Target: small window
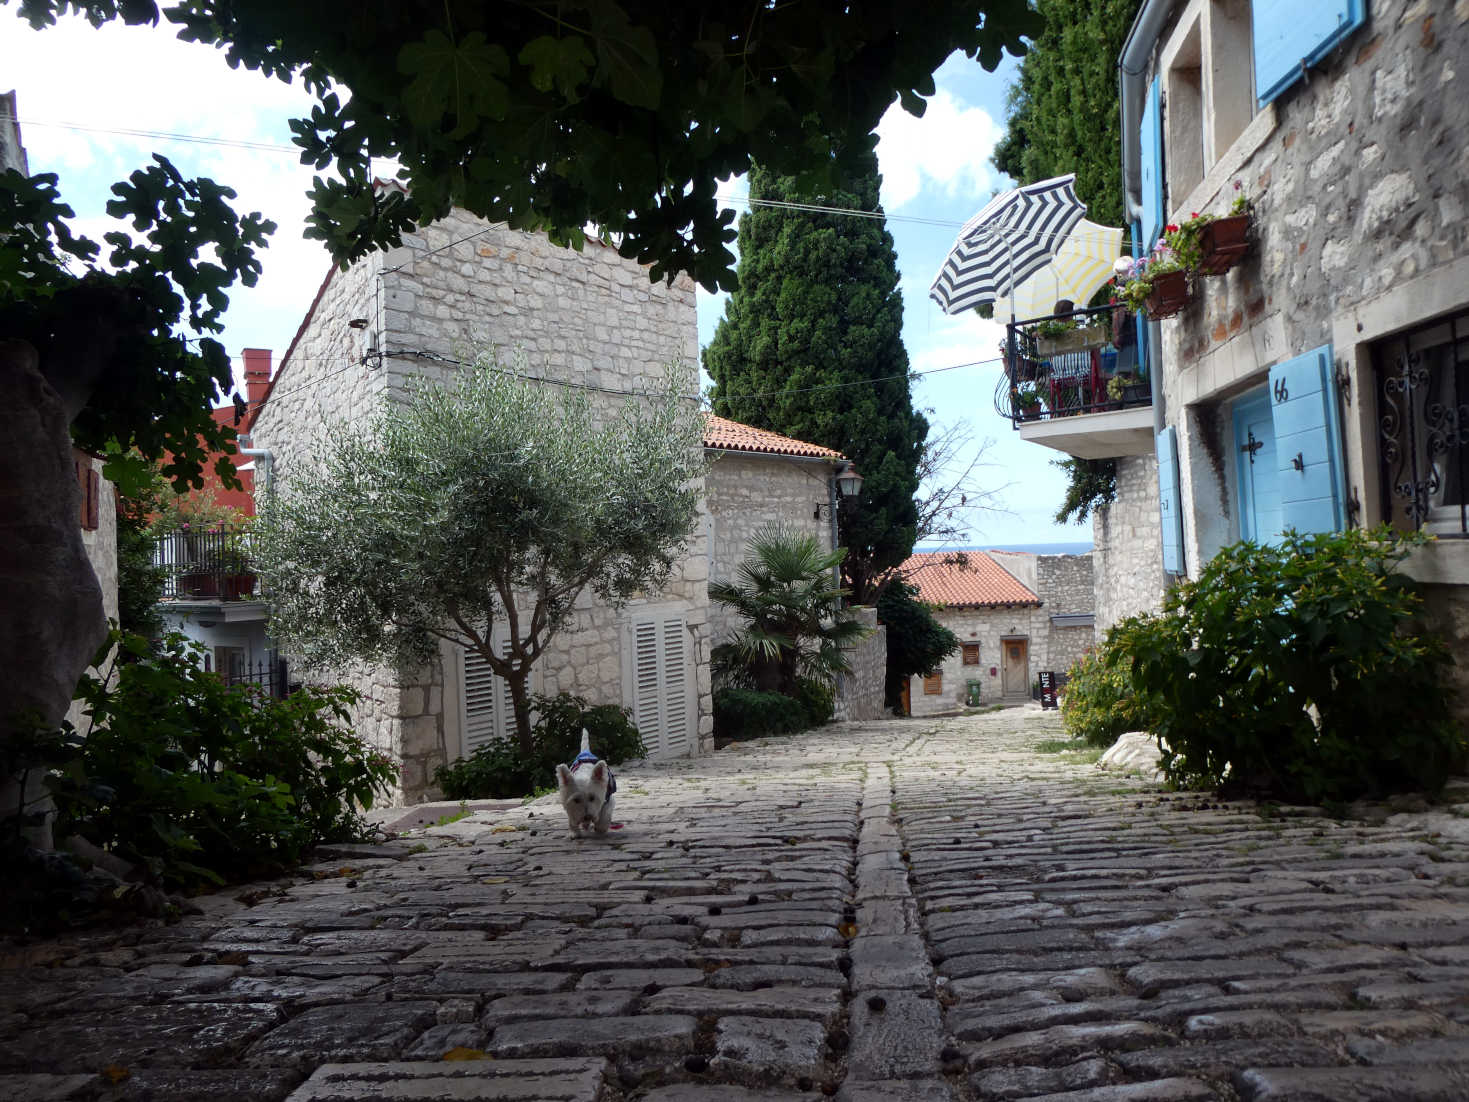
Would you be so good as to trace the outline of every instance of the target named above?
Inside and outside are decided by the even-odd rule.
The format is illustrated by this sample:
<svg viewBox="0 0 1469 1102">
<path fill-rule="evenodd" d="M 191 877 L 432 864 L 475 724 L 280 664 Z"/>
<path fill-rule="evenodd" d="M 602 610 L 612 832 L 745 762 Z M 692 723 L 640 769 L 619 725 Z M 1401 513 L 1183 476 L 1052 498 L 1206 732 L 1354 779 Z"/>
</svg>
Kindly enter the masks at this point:
<svg viewBox="0 0 1469 1102">
<path fill-rule="evenodd" d="M 89 455 L 73 450 L 74 470 L 81 492 L 79 519 L 81 528 L 86 531 L 95 531 L 99 525 L 99 513 L 100 479 Z"/>
<path fill-rule="evenodd" d="M 980 645 L 977 643 L 964 643 L 962 646 L 962 665 L 969 666 L 979 665 L 980 661 Z"/>
<path fill-rule="evenodd" d="M 924 695 L 939 695 L 942 691 L 942 673 L 938 672 L 924 677 Z"/>
</svg>

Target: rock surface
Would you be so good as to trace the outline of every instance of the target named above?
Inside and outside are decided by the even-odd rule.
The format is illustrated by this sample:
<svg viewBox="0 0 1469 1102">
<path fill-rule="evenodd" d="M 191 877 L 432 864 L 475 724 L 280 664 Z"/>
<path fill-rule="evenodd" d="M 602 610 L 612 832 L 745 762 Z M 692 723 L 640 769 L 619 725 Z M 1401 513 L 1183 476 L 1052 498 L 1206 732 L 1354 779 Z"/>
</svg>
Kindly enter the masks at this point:
<svg viewBox="0 0 1469 1102">
<path fill-rule="evenodd" d="M 513 1098 L 522 1102 L 948 1102 L 1050 1098 L 1072 1102 L 1310 1099 L 1461 1099 L 1469 1096 L 1469 849 L 1453 826 L 1469 808 L 1458 804 L 1344 820 L 1160 790 L 1131 775 L 1106 775 L 1033 749 L 1058 733 L 1056 716 L 1028 708 L 949 720 L 838 724 L 803 736 L 741 744 L 707 758 L 623 769 L 622 829 L 604 839 L 565 839 L 553 801 L 482 809 L 448 827 L 333 855 L 293 880 L 196 899 L 200 912 L 175 925 L 141 926 L 0 950 L 0 1098 L 64 1102 Z"/>
</svg>

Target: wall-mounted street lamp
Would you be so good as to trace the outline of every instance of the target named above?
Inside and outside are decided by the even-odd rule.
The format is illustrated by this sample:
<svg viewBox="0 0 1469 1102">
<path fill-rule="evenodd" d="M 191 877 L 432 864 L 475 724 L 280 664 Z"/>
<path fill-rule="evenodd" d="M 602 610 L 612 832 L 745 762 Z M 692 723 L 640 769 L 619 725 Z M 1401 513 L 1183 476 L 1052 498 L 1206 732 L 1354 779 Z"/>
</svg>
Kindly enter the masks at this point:
<svg viewBox="0 0 1469 1102">
<path fill-rule="evenodd" d="M 835 490 L 828 501 L 816 503 L 813 513 L 813 519 L 818 520 L 824 517 L 833 517 L 837 493 L 842 497 L 850 500 L 859 495 L 863 479 L 853 464 L 849 463 L 844 467 L 839 469 L 834 478 Z"/>
</svg>

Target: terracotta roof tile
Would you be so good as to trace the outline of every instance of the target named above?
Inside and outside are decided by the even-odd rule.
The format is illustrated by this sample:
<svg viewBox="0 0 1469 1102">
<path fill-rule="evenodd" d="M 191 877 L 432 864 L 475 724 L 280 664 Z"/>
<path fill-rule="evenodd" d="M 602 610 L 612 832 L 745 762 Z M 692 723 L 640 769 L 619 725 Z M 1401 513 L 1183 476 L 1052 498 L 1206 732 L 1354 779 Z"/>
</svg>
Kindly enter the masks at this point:
<svg viewBox="0 0 1469 1102">
<path fill-rule="evenodd" d="M 749 426 L 711 414 L 706 414 L 706 426 L 704 434 L 704 446 L 710 449 L 767 453 L 802 457 L 844 459 L 841 452 Z"/>
<path fill-rule="evenodd" d="M 899 568 L 909 583 L 918 587 L 920 600 L 951 608 L 1029 605 L 1039 607 L 1041 603 L 1037 595 L 983 551 L 915 553 Z"/>
</svg>

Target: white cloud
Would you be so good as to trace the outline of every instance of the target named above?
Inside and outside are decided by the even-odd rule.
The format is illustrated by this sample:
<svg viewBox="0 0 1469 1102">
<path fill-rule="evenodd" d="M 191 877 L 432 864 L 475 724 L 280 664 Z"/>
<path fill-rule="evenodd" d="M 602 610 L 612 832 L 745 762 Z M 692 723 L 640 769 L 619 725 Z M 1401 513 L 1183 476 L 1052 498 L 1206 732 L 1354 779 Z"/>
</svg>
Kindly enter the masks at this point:
<svg viewBox="0 0 1469 1102">
<path fill-rule="evenodd" d="M 915 119 L 896 102 L 886 112 L 877 128 L 879 164 L 883 175 L 882 198 L 885 209 L 891 212 L 932 189 L 950 196 L 963 195 L 987 196 L 998 177 L 989 161 L 996 143 L 1004 135 L 1003 127 L 982 108 L 970 106 L 942 88 L 928 100 L 924 117 Z"/>
</svg>

